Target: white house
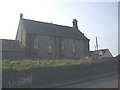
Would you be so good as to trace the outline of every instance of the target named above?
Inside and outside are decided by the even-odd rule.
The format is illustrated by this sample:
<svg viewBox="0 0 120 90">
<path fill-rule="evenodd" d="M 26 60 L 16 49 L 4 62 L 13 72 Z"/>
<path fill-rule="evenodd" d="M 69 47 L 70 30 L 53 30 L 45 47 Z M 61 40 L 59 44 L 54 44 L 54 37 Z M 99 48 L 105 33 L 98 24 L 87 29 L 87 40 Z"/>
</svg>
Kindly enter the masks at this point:
<svg viewBox="0 0 120 90">
<path fill-rule="evenodd" d="M 105 57 L 113 57 L 113 56 L 109 50 L 107 49 L 101 49 L 97 51 L 90 51 L 90 56 L 94 57 L 95 56 L 102 57 L 100 58 Z"/>
</svg>

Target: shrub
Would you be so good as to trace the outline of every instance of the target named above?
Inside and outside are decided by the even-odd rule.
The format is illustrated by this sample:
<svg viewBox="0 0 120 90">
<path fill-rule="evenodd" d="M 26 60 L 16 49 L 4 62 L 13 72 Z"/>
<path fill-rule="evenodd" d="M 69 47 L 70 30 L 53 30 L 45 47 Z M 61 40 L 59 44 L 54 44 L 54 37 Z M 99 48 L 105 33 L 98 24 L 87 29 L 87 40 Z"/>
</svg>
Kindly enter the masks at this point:
<svg viewBox="0 0 120 90">
<path fill-rule="evenodd" d="M 14 60 L 10 61 L 6 60 L 2 61 L 2 68 L 4 69 L 8 69 L 23 70 L 33 68 L 48 67 L 54 67 L 61 66 L 76 65 L 84 65 L 82 64 L 87 65 L 88 65 L 96 63 L 107 62 L 112 60 L 113 59 L 108 60 L 110 59 L 98 59 L 88 58 L 86 59 L 72 60 L 65 59 L 61 60 Z"/>
</svg>

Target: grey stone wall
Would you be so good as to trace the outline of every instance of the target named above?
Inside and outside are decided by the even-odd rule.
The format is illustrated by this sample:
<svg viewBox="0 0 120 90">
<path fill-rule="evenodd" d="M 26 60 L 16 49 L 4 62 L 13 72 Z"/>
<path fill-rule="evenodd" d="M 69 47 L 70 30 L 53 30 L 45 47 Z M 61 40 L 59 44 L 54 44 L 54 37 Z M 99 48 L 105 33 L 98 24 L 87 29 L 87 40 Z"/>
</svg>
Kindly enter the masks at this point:
<svg viewBox="0 0 120 90">
<path fill-rule="evenodd" d="M 118 70 L 118 63 L 117 59 L 112 58 L 114 59 L 109 61 L 110 60 L 105 59 L 103 60 L 107 60 L 106 62 L 96 63 L 88 65 L 85 64 L 81 65 L 74 65 L 58 67 L 45 67 L 37 68 L 33 68 L 26 70 L 21 71 L 9 70 L 3 70 L 3 74 L 2 72 L 3 78 L 1 79 L 3 79 L 2 83 L 3 87 L 9 87 L 7 88 L 16 87 L 26 87 L 26 89 L 28 84 L 29 86 L 27 87 L 43 87 L 44 85 L 48 85 L 52 83 L 54 83 L 54 84 L 58 82 L 64 82 L 68 80 L 69 81 L 75 80 L 85 77 L 95 76 L 99 74 L 103 74 L 115 71 L 117 72 Z M 20 85 L 25 85 L 23 86 Z"/>
<path fill-rule="evenodd" d="M 17 32 L 16 36 L 16 40 L 20 40 L 19 41 L 22 45 L 24 48 L 26 45 L 26 33 L 25 29 L 21 20 L 20 21 Z"/>
<path fill-rule="evenodd" d="M 19 50 L 18 52 L 16 51 L 11 52 L 13 51 L 8 52 L 10 51 L 6 52 L 8 51 L 3 51 L 2 54 L 2 60 L 9 60 L 7 59 L 11 60 L 15 60 L 24 59 L 24 52 L 20 52 Z"/>
<path fill-rule="evenodd" d="M 0 84 L 0 89 L 2 89 L 2 63 L 0 63 Z M 0 62 L 2 61 L 2 40 L 0 40 Z"/>
<path fill-rule="evenodd" d="M 0 40 L 0 60 L 2 60 L 2 40 Z"/>
<path fill-rule="evenodd" d="M 87 54 L 89 51 L 87 47 L 89 47 L 87 43 L 86 44 L 84 40 L 80 40 L 67 38 L 55 37 L 43 35 L 32 34 L 28 36 L 27 43 L 27 52 L 30 54 L 28 55 L 32 57 L 30 58 L 43 59 L 60 59 L 64 58 L 71 59 L 79 59 L 79 58 L 87 56 Z M 61 54 L 61 41 L 65 42 L 64 43 L 64 55 Z M 35 44 L 34 40 L 37 39 L 38 41 L 38 47 L 36 51 L 34 48 L 34 42 Z M 53 52 L 49 53 L 49 45 L 50 41 L 52 43 L 51 48 L 52 46 L 52 51 Z M 72 50 L 73 48 L 73 43 L 75 46 L 75 52 L 74 54 Z"/>
<path fill-rule="evenodd" d="M 83 45 L 80 43 L 80 40 L 70 39 L 65 38 L 64 40 L 65 44 L 65 58 L 71 59 L 75 59 L 80 58 L 82 53 L 83 53 L 82 50 L 82 48 L 79 48 Z M 75 53 L 72 52 L 72 48 L 73 50 L 72 46 L 73 42 L 75 45 Z"/>
</svg>

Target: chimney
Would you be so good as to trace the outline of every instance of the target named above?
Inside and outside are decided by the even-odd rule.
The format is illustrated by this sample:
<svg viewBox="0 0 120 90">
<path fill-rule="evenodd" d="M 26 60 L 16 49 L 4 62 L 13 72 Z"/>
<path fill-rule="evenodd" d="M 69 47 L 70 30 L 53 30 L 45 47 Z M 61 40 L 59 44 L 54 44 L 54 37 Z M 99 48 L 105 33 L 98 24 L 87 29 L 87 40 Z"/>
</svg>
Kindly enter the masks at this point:
<svg viewBox="0 0 120 90">
<path fill-rule="evenodd" d="M 78 29 L 77 22 L 79 22 L 75 19 L 73 19 L 73 23 L 72 21 L 73 25 L 73 27 L 77 29 Z"/>
<path fill-rule="evenodd" d="M 24 18 L 23 17 L 23 14 L 20 14 L 20 19 Z"/>
</svg>

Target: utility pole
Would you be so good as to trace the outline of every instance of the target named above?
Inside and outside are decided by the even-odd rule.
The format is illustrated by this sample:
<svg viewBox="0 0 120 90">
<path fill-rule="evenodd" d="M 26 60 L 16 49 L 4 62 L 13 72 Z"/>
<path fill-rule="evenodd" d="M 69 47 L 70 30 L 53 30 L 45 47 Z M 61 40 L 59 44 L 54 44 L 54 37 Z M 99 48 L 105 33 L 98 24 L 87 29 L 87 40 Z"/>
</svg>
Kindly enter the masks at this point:
<svg viewBox="0 0 120 90">
<path fill-rule="evenodd" d="M 96 39 L 96 55 L 98 58 L 98 45 L 97 36 Z"/>
<path fill-rule="evenodd" d="M 96 39 L 96 49 L 98 52 L 98 45 L 97 36 Z"/>
</svg>

